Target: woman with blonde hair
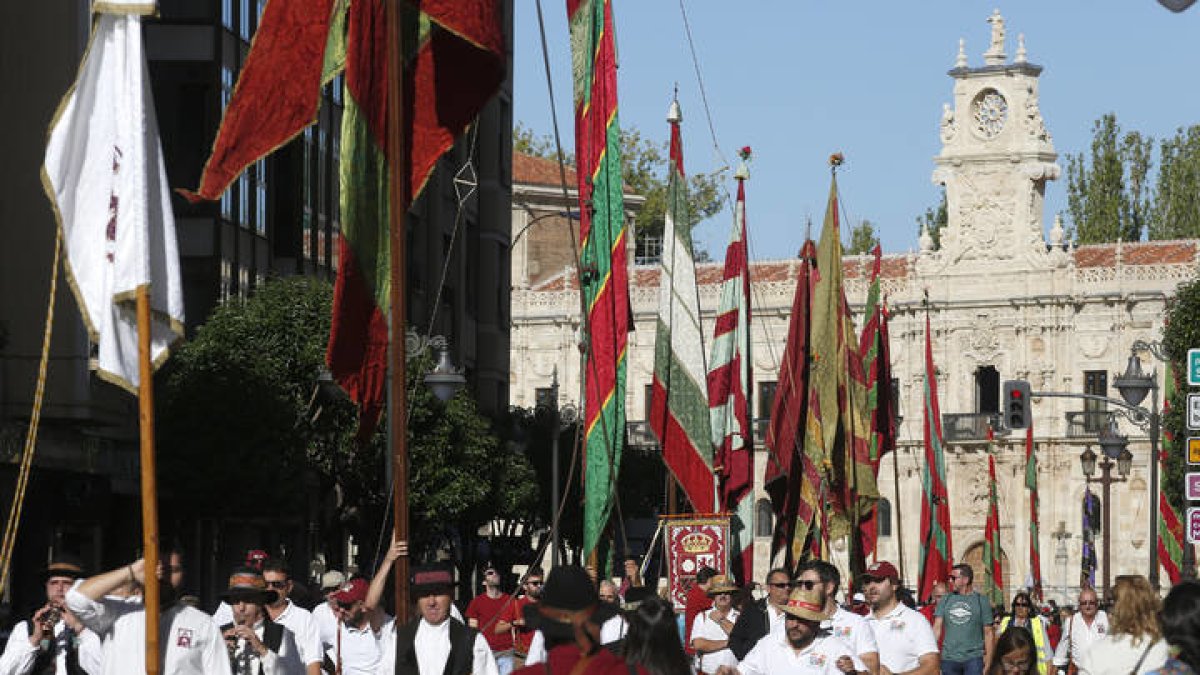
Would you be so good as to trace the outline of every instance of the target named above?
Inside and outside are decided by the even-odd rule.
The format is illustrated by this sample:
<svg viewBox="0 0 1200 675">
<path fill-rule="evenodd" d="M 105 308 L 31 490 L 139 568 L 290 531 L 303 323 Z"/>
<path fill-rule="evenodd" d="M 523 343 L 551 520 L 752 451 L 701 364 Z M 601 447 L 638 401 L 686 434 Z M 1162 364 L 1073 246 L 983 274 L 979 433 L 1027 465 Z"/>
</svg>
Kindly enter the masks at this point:
<svg viewBox="0 0 1200 675">
<path fill-rule="evenodd" d="M 1162 601 L 1143 575 L 1122 575 L 1117 577 L 1111 592 L 1113 606 L 1108 615 L 1109 633 L 1093 643 L 1077 662 L 1079 673 L 1083 675 L 1127 675 L 1144 673 L 1160 668 L 1169 656 L 1168 646 L 1162 635 L 1158 619 Z"/>
</svg>

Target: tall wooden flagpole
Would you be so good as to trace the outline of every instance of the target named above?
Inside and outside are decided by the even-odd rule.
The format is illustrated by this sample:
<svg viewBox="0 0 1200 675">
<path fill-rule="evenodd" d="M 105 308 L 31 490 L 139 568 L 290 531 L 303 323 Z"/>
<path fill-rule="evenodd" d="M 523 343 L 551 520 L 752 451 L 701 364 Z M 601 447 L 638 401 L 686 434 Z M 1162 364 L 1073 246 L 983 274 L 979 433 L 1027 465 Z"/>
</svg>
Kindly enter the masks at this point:
<svg viewBox="0 0 1200 675">
<path fill-rule="evenodd" d="M 160 595 L 158 574 L 159 560 L 159 543 L 154 435 L 153 369 L 151 355 L 151 311 L 148 285 L 143 284 L 137 288 L 136 305 L 138 328 L 140 455 L 144 561 L 145 643 L 145 663 L 147 675 L 158 675 L 160 671 L 159 644 Z"/>
<path fill-rule="evenodd" d="M 408 470 L 407 433 L 406 347 L 405 343 L 406 305 L 405 281 L 406 273 L 405 183 L 407 179 L 403 157 L 403 59 L 400 0 L 387 0 L 387 129 L 386 154 L 389 171 L 389 367 L 389 396 L 388 421 L 389 443 L 393 464 L 393 510 L 395 539 L 407 542 L 409 538 L 407 491 Z M 408 556 L 401 556 L 394 563 L 395 606 L 396 626 L 407 622 L 409 606 Z"/>
</svg>

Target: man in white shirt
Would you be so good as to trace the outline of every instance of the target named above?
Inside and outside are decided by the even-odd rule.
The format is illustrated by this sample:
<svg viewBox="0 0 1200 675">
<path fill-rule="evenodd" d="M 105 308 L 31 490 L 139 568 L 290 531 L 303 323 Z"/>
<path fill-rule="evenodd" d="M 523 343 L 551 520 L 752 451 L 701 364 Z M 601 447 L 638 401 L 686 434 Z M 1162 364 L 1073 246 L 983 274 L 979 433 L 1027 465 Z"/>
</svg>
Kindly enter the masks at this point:
<svg viewBox="0 0 1200 675">
<path fill-rule="evenodd" d="M 231 575 L 228 589 L 221 597 L 231 608 L 233 623 L 220 627 L 228 648 L 234 675 L 303 675 L 305 671 L 292 632 L 285 627 L 269 619 L 264 606 L 277 599 L 277 592 L 267 589 L 263 576 L 254 568 L 240 568 Z"/>
<path fill-rule="evenodd" d="M 867 625 L 873 630 L 878 650 L 880 675 L 937 675 L 940 671 L 940 654 L 931 626 L 921 614 L 899 602 L 895 593 L 900 586 L 898 573 L 893 565 L 885 561 L 877 561 L 867 568 L 861 579 L 865 596 L 872 606 L 872 612 L 867 618 Z"/>
<path fill-rule="evenodd" d="M 321 578 L 321 593 L 325 600 L 314 607 L 312 611 L 313 619 L 317 626 L 319 636 L 322 642 L 323 649 L 330 649 L 334 644 L 338 630 L 338 622 L 334 610 L 336 603 L 332 598 L 333 594 L 346 582 L 345 574 L 337 570 L 331 570 L 324 573 Z"/>
<path fill-rule="evenodd" d="M 715 674 L 721 666 L 733 666 L 737 664 L 737 659 L 728 647 L 728 638 L 740 613 L 733 606 L 733 596 L 739 590 L 727 575 L 717 575 L 708 580 L 706 595 L 712 599 L 712 608 L 698 613 L 693 621 L 689 642 L 697 657 L 699 671 L 710 674 Z"/>
<path fill-rule="evenodd" d="M 19 622 L 13 628 L 0 660 L 0 675 L 40 675 L 53 666 L 54 675 L 100 674 L 102 667 L 102 649 L 100 639 L 94 632 L 85 628 L 78 618 L 64 605 L 67 591 L 83 574 L 83 565 L 75 556 L 57 556 L 47 569 L 45 582 L 46 604 L 35 612 L 29 620 Z"/>
<path fill-rule="evenodd" d="M 357 577 L 351 579 L 332 595 L 335 605 L 335 613 L 339 621 L 339 629 L 334 638 L 334 645 L 328 649 L 327 654 L 331 662 L 341 669 L 342 675 L 376 675 L 382 656 L 380 641 L 382 627 L 389 619 L 383 610 L 366 602 L 369 585 L 365 578 Z"/>
<path fill-rule="evenodd" d="M 853 648 L 830 634 L 821 626 L 826 620 L 824 595 L 823 590 L 796 588 L 782 609 L 786 613 L 784 634 L 768 634 L 735 666 L 721 666 L 717 675 L 766 675 L 772 673 L 785 673 L 803 675 L 848 675 L 866 670 L 866 666 L 853 654 Z"/>
<path fill-rule="evenodd" d="M 761 638 L 769 634 L 783 635 L 785 613 L 780 608 L 787 603 L 793 586 L 790 572 L 784 568 L 776 568 L 768 572 L 766 579 L 767 597 L 740 615 L 729 637 L 729 646 L 736 658 L 744 658 Z"/>
<path fill-rule="evenodd" d="M 144 586 L 144 559 L 88 579 L 66 593 L 66 605 L 88 628 L 99 634 L 103 643 L 103 675 L 128 675 L 145 671 L 145 611 L 143 605 L 105 597 L 110 593 L 131 580 Z M 160 583 L 160 672 L 166 675 L 231 675 L 229 658 L 225 643 L 219 630 L 208 615 L 192 607 L 175 603 L 175 589 L 168 583 Z"/>
<path fill-rule="evenodd" d="M 856 656 L 864 663 L 870 675 L 878 674 L 878 649 L 872 629 L 868 626 L 864 617 L 844 609 L 836 601 L 836 596 L 841 580 L 840 573 L 834 565 L 822 560 L 811 560 L 801 564 L 796 582 L 797 587 L 808 590 L 819 587 L 823 589 L 826 601 L 825 610 L 831 634 L 852 647 Z"/>
<path fill-rule="evenodd" d="M 293 585 L 285 562 L 277 558 L 270 558 L 264 563 L 262 573 L 266 587 L 277 594 L 275 601 L 266 605 L 265 609 L 271 620 L 286 627 L 294 637 L 306 675 L 319 675 L 324 654 L 317 626 L 310 612 L 294 604 L 289 598 Z"/>
<path fill-rule="evenodd" d="M 415 598 L 419 616 L 393 630 L 385 630 L 383 662 L 379 672 L 389 674 L 399 671 L 418 672 L 422 675 L 440 675 L 444 672 L 461 673 L 469 672 L 473 675 L 498 675 L 497 665 L 486 638 L 476 630 L 451 616 L 452 592 L 454 581 L 453 569 L 447 564 L 417 567 L 411 574 L 411 596 Z"/>
<path fill-rule="evenodd" d="M 1094 589 L 1085 586 L 1080 592 L 1078 602 L 1079 610 L 1064 627 L 1053 658 L 1053 663 L 1058 670 L 1066 672 L 1071 662 L 1077 663 L 1094 642 L 1109 632 L 1108 618 L 1106 613 L 1099 609 L 1098 597 Z"/>
</svg>

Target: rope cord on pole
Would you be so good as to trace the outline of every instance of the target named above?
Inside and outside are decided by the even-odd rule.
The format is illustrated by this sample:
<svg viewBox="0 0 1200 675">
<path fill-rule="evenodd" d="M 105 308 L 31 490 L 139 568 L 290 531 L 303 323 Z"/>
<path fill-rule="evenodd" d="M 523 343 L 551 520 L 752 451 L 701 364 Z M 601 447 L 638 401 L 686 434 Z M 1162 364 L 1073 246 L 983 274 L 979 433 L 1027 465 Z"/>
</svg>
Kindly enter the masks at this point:
<svg viewBox="0 0 1200 675">
<path fill-rule="evenodd" d="M 21 462 L 19 474 L 0 552 L 0 591 L 7 587 L 8 578 L 32 463 L 40 421 L 41 410 L 43 406 L 55 305 L 58 271 L 60 264 L 62 241 L 61 230 L 56 233 L 46 319 L 40 360 L 32 410 Z"/>
</svg>

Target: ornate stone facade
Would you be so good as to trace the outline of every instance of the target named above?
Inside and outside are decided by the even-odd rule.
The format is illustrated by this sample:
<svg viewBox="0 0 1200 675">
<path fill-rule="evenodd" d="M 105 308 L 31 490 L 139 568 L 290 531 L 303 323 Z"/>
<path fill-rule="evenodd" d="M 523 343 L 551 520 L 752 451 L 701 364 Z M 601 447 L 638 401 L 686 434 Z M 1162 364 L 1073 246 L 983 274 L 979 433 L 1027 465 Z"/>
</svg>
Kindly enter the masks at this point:
<svg viewBox="0 0 1200 675">
<path fill-rule="evenodd" d="M 978 560 L 987 506 L 985 419 L 998 406 L 1001 380 L 1028 379 L 1035 391 L 1083 393 L 1123 369 L 1133 341 L 1161 338 L 1165 303 L 1178 283 L 1196 277 L 1200 242 L 1180 241 L 1082 246 L 1064 245 L 1060 222 L 1043 237 L 1043 199 L 1046 182 L 1060 176 L 1054 149 L 1037 105 L 1038 67 L 1027 62 L 1022 37 L 1015 62 L 1005 63 L 1002 25 L 997 49 L 995 14 L 987 65 L 971 69 L 962 50 L 952 71 L 954 102 L 943 109 L 940 133 L 944 148 L 935 159 L 934 181 L 946 186 L 950 217 L 938 251 L 926 235 L 918 254 L 884 256 L 883 287 L 891 313 L 892 364 L 901 399 L 900 449 L 881 464 L 880 489 L 889 502 L 890 519 L 879 544 L 879 558 L 900 562 L 903 539 L 903 576 L 913 582 L 917 575 L 920 525 L 925 317 L 929 313 L 942 410 L 948 423 L 947 463 L 955 559 Z M 1069 430 L 1065 414 L 1085 409 L 1082 400 L 1034 398 L 1035 445 L 1039 461 L 1042 575 L 1050 598 L 1067 599 L 1079 581 L 1083 480 L 1078 455 L 1097 438 Z M 579 299 L 573 269 L 524 289 L 513 283 L 512 404 L 531 407 L 537 387 L 546 387 L 556 366 L 562 386 L 560 403 L 579 403 Z M 775 380 L 786 337 L 798 263 L 794 259 L 752 263 L 755 395 Z M 1147 573 L 1149 544 L 1148 441 L 1145 431 L 1121 421 L 1135 459 L 1129 481 L 1112 487 L 1112 573 Z M 1005 579 L 1009 593 L 1028 581 L 1029 498 L 1024 486 L 1024 434 L 1015 433 L 996 440 L 1002 547 L 1007 557 Z M 651 382 L 659 274 L 654 267 L 633 267 L 631 291 L 636 330 L 630 335 L 626 405 L 630 421 L 645 419 L 647 385 Z M 709 336 L 719 293 L 721 264 L 703 264 L 696 269 L 703 317 Z M 863 309 L 871 260 L 848 256 L 844 264 L 848 298 L 856 311 Z M 768 539 L 759 539 L 756 548 L 759 579 L 768 567 Z M 756 467 L 760 484 L 765 457 L 759 450 Z M 756 400 L 755 418 L 769 414 Z"/>
</svg>

